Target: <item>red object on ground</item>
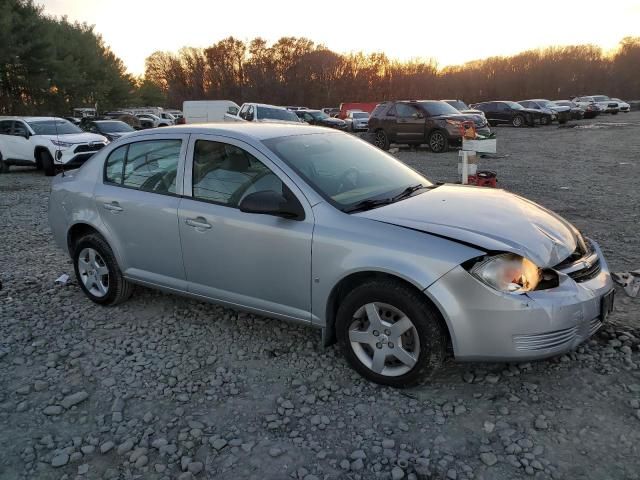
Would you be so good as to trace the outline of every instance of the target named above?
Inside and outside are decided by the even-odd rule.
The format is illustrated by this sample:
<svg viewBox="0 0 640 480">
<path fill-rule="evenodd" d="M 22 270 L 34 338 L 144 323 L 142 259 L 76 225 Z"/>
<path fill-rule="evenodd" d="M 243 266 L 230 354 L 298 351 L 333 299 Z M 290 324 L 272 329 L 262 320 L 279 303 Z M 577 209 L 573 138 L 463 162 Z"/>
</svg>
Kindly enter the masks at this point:
<svg viewBox="0 0 640 480">
<path fill-rule="evenodd" d="M 480 186 L 484 186 L 496 188 L 497 186 L 497 173 L 493 171 L 478 171 L 476 174 L 476 185 Z"/>
<path fill-rule="evenodd" d="M 367 112 L 371 114 L 376 107 L 380 102 L 352 102 L 348 103 L 340 103 L 340 111 L 336 118 L 345 119 L 348 110 L 358 110 Z"/>
</svg>

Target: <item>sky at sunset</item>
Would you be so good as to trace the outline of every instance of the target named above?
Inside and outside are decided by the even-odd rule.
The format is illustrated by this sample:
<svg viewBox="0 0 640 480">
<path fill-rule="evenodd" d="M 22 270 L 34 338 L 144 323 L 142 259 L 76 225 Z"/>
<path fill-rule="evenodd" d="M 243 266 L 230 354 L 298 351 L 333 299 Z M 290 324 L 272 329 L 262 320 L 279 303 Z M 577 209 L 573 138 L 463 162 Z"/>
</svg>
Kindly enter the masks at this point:
<svg viewBox="0 0 640 480">
<path fill-rule="evenodd" d="M 463 2 L 436 2 L 429 0 L 382 1 L 374 0 L 355 2 L 332 1 L 318 2 L 290 0 L 35 0 L 44 6 L 46 13 L 95 25 L 95 30 L 124 62 L 129 72 L 137 75 L 144 73 L 144 59 L 156 50 L 176 51 L 183 46 L 205 47 L 231 35 L 244 41 L 260 36 L 271 42 L 283 36 L 304 36 L 337 52 L 363 51 L 367 53 L 381 51 L 390 57 L 404 60 L 418 57 L 435 59 L 440 67 L 495 55 L 509 55 L 528 49 L 553 45 L 593 43 L 608 50 L 614 48 L 623 36 L 640 35 L 640 0 L 579 1 L 569 0 L 539 0 L 528 2 L 505 0 L 482 2 L 468 2 L 466 9 Z"/>
</svg>

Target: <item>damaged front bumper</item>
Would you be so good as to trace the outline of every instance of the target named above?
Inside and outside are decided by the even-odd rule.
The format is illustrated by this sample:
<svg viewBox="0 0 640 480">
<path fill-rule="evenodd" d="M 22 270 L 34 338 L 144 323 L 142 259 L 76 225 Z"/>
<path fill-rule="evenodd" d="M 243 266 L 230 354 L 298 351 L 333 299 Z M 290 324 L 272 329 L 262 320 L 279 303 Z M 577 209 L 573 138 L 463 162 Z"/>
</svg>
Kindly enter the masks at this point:
<svg viewBox="0 0 640 480">
<path fill-rule="evenodd" d="M 576 272 L 566 273 L 558 272 L 559 284 L 553 288 L 517 295 L 498 292 L 480 282 L 460 266 L 453 269 L 424 291 L 441 311 L 449 328 L 456 359 L 466 361 L 522 361 L 544 358 L 560 354 L 573 349 L 590 337 L 602 326 L 602 298 L 613 290 L 613 284 L 607 264 L 598 245 L 593 242 L 593 248 L 599 261 L 598 271 L 591 271 L 587 277 L 576 277 Z"/>
</svg>

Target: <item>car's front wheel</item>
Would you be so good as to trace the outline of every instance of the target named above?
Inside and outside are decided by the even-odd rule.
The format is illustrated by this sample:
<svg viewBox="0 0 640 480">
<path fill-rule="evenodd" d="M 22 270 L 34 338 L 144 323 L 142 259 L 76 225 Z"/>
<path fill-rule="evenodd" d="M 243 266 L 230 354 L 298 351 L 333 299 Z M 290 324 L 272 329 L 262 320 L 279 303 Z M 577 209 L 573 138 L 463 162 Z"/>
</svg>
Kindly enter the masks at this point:
<svg viewBox="0 0 640 480">
<path fill-rule="evenodd" d="M 428 143 L 431 150 L 435 153 L 442 153 L 447 151 L 449 144 L 447 136 L 445 133 L 439 130 L 434 130 L 429 136 Z"/>
<path fill-rule="evenodd" d="M 105 240 L 99 234 L 90 234 L 83 237 L 76 243 L 73 256 L 76 278 L 81 288 L 87 296 L 96 303 L 104 305 L 115 305 L 128 299 L 132 293 L 133 285 L 124 278 L 111 249 Z"/>
<path fill-rule="evenodd" d="M 515 115 L 512 120 L 512 125 L 517 128 L 521 127 L 524 125 L 525 121 L 524 117 L 521 115 Z"/>
<path fill-rule="evenodd" d="M 540 119 L 540 124 L 545 126 L 551 124 L 551 119 L 549 116 L 545 115 L 543 115 Z"/>
<path fill-rule="evenodd" d="M 45 150 L 41 150 L 38 154 L 39 158 L 39 162 L 41 166 L 44 171 L 45 176 L 55 176 L 55 169 L 54 162 L 53 158 L 49 152 Z"/>
<path fill-rule="evenodd" d="M 425 379 L 441 365 L 446 355 L 447 335 L 438 314 L 419 292 L 399 282 L 391 280 L 375 280 L 364 284 L 351 291 L 342 302 L 338 310 L 336 322 L 337 337 L 344 356 L 352 367 L 364 377 L 376 383 L 397 387 L 406 387 Z"/>
</svg>

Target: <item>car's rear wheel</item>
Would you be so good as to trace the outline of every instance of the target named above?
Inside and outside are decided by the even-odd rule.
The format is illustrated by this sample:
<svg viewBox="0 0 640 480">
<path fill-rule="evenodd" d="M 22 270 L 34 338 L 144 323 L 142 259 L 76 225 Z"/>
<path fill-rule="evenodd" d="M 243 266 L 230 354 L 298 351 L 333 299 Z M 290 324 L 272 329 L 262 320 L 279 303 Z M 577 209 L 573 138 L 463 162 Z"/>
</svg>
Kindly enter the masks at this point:
<svg viewBox="0 0 640 480">
<path fill-rule="evenodd" d="M 390 146 L 390 143 L 388 138 L 384 130 L 378 130 L 375 134 L 375 145 L 379 148 L 383 150 L 388 150 Z"/>
<path fill-rule="evenodd" d="M 523 116 L 521 115 L 515 115 L 512 120 L 512 125 L 517 128 L 518 128 L 522 127 L 525 123 L 525 120 Z"/>
<path fill-rule="evenodd" d="M 104 305 L 115 305 L 126 300 L 131 296 L 133 285 L 124 278 L 111 249 L 106 241 L 99 234 L 90 234 L 81 238 L 76 244 L 73 251 L 74 268 L 78 283 L 88 298 L 96 303 Z"/>
<path fill-rule="evenodd" d="M 46 176 L 55 176 L 55 169 L 54 162 L 53 158 L 49 152 L 45 150 L 41 150 L 38 154 L 39 160 L 45 175 Z"/>
<path fill-rule="evenodd" d="M 434 130 L 429 136 L 428 143 L 431 150 L 435 153 L 442 153 L 448 150 L 449 144 L 447 136 L 445 133 L 439 130 Z"/>
<path fill-rule="evenodd" d="M 342 302 L 338 310 L 336 324 L 338 340 L 343 353 L 351 366 L 364 377 L 374 382 L 395 387 L 406 387 L 425 379 L 441 365 L 446 355 L 447 335 L 438 314 L 419 292 L 399 282 L 391 280 L 375 280 L 364 284 L 351 291 Z"/>
<path fill-rule="evenodd" d="M 9 172 L 9 166 L 3 158 L 1 154 L 0 155 L 0 174 Z"/>
</svg>

